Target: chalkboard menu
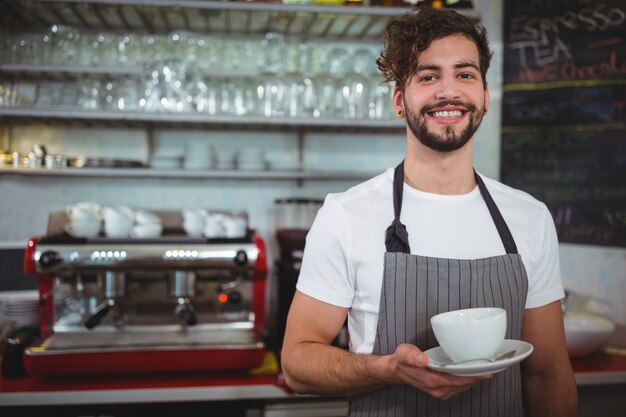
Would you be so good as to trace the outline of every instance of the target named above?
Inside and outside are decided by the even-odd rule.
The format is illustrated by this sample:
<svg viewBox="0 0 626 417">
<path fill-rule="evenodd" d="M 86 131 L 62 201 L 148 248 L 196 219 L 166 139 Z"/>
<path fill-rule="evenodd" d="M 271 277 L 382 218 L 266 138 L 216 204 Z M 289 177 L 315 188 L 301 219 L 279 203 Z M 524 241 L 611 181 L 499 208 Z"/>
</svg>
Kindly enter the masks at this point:
<svg viewBox="0 0 626 417">
<path fill-rule="evenodd" d="M 553 216 L 561 242 L 626 247 L 626 2 L 622 0 L 505 0 L 504 5 L 504 54 L 502 116 L 501 178 L 504 183 L 526 191 L 547 204 Z"/>
</svg>

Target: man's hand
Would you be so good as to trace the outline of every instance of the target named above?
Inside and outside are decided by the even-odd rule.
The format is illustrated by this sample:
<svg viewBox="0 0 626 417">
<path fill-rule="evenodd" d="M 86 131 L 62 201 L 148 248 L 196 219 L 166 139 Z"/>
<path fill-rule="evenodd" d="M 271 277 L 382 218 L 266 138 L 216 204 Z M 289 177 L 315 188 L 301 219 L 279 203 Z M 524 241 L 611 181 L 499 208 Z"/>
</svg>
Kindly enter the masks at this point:
<svg viewBox="0 0 626 417">
<path fill-rule="evenodd" d="M 470 388 L 475 384 L 485 379 L 489 379 L 493 375 L 474 377 L 456 376 L 431 370 L 427 366 L 429 359 L 427 355 L 415 346 L 410 344 L 400 344 L 393 355 L 395 367 L 391 372 L 399 377 L 402 382 L 423 391 L 436 398 L 441 399 L 447 399 L 458 393 Z"/>
</svg>

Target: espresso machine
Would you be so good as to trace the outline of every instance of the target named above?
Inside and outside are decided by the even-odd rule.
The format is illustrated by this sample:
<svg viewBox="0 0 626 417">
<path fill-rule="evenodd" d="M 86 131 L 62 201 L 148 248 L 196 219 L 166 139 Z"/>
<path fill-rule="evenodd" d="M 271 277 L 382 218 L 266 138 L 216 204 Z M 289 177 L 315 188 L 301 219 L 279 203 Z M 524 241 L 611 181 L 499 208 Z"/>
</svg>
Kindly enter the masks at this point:
<svg viewBox="0 0 626 417">
<path fill-rule="evenodd" d="M 176 235 L 147 239 L 73 238 L 66 235 L 36 237 L 29 240 L 25 254 L 25 271 L 38 279 L 40 310 L 40 344 L 25 350 L 24 363 L 27 370 L 33 376 L 71 374 L 97 374 L 178 371 L 247 370 L 260 365 L 266 352 L 265 329 L 265 311 L 267 264 L 265 244 L 260 237 L 251 232 L 244 238 L 204 238 Z"/>
</svg>

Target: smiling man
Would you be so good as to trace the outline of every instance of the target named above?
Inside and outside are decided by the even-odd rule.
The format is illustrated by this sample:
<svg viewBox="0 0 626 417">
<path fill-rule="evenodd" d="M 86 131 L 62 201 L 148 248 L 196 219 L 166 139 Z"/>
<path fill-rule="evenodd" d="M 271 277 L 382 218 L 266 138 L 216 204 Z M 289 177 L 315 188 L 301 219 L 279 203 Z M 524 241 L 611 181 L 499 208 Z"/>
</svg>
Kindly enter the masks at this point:
<svg viewBox="0 0 626 417">
<path fill-rule="evenodd" d="M 575 416 L 577 404 L 575 381 L 566 352 L 560 299 L 564 296 L 559 267 L 558 246 L 554 224 L 546 206 L 529 195 L 474 172 L 472 161 L 474 135 L 490 105 L 486 78 L 491 56 L 484 28 L 452 11 L 423 8 L 391 22 L 385 31 L 385 47 L 377 63 L 387 81 L 395 82 L 393 101 L 397 116 L 406 119 L 406 151 L 404 161 L 378 176 L 343 193 L 329 194 L 308 235 L 297 290 L 290 310 L 282 353 L 282 363 L 286 381 L 296 392 L 350 396 L 350 416 L 356 416 Z M 438 313 L 472 307 L 499 307 L 507 310 L 507 339 L 532 343 L 535 351 L 523 362 L 512 360 L 513 365 L 492 375 L 457 376 L 429 369 L 427 350 L 438 346 L 429 319 Z M 347 317 L 350 339 L 349 352 L 330 346 Z"/>
</svg>

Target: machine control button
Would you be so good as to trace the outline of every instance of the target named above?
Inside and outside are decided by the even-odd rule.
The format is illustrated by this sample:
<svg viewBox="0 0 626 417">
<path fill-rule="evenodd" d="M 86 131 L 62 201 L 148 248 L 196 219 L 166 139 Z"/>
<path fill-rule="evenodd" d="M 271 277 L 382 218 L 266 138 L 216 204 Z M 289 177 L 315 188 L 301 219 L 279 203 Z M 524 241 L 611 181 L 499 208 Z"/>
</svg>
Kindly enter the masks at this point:
<svg viewBox="0 0 626 417">
<path fill-rule="evenodd" d="M 228 299 L 229 304 L 233 305 L 237 305 L 241 303 L 242 297 L 240 292 L 236 291 L 231 291 L 233 292 L 230 292 Z"/>
<path fill-rule="evenodd" d="M 234 260 L 237 265 L 241 266 L 245 265 L 248 261 L 248 257 L 246 252 L 243 250 L 238 250 L 235 256 Z"/>
<path fill-rule="evenodd" d="M 199 258 L 199 252 L 196 250 L 190 250 L 177 249 L 173 250 L 167 250 L 162 257 L 166 260 L 178 260 L 182 259 L 193 260 Z"/>
<path fill-rule="evenodd" d="M 39 259 L 40 266 L 47 268 L 52 267 L 63 262 L 63 258 L 61 254 L 55 251 L 47 251 L 42 253 Z"/>
</svg>

